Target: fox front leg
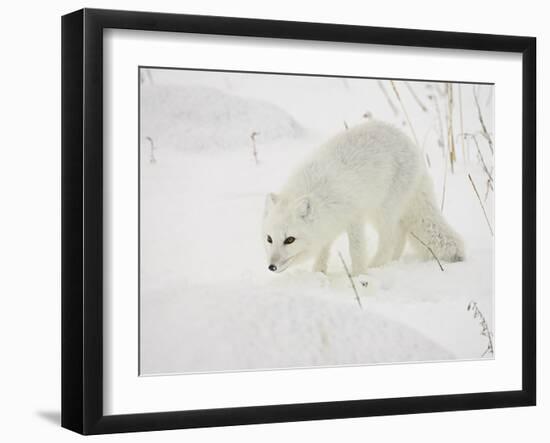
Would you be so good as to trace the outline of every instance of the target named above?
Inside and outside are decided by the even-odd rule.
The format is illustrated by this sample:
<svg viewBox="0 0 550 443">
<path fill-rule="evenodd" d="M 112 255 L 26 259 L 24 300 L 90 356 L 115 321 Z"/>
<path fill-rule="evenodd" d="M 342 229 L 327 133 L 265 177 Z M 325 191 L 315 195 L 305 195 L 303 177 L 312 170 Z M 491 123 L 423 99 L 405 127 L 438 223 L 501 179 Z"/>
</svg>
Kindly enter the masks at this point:
<svg viewBox="0 0 550 443">
<path fill-rule="evenodd" d="M 331 244 L 330 243 L 321 248 L 315 260 L 313 267 L 313 272 L 318 272 L 327 273 L 327 267 L 330 251 Z"/>
</svg>

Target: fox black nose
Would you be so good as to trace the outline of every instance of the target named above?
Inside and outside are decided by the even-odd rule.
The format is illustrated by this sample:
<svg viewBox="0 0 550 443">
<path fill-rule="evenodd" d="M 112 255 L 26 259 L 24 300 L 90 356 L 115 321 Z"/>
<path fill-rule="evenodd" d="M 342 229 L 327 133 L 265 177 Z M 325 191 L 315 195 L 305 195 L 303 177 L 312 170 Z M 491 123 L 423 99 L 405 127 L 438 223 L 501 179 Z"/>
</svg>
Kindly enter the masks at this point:
<svg viewBox="0 0 550 443">
<path fill-rule="evenodd" d="M 278 268 L 274 265 L 272 264 L 268 266 L 268 269 L 271 271 L 275 272 L 277 269 Z"/>
</svg>

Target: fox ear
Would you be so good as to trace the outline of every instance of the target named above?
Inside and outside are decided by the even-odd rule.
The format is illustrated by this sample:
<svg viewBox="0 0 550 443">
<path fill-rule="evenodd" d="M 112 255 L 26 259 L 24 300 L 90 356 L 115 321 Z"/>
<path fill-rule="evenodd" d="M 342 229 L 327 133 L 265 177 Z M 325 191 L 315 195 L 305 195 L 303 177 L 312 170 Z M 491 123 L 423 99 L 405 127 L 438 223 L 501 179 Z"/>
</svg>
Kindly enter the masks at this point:
<svg viewBox="0 0 550 443">
<path fill-rule="evenodd" d="M 266 196 L 264 212 L 264 216 L 266 216 L 275 205 L 276 204 L 278 199 L 275 193 L 270 193 Z"/>
<path fill-rule="evenodd" d="M 310 221 L 312 218 L 312 207 L 310 199 L 306 197 L 302 197 L 298 202 L 296 207 L 296 211 L 297 215 L 307 221 Z"/>
</svg>

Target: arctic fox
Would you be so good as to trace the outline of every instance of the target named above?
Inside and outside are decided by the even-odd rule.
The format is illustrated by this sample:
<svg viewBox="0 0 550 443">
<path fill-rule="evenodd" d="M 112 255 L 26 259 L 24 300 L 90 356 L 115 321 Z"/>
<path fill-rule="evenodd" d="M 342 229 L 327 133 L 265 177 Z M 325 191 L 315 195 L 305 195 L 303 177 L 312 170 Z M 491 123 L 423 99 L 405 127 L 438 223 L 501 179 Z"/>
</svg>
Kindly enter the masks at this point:
<svg viewBox="0 0 550 443">
<path fill-rule="evenodd" d="M 378 232 L 378 248 L 369 266 L 376 267 L 400 258 L 408 238 L 418 254 L 426 260 L 432 257 L 427 245 L 439 259 L 451 262 L 464 260 L 464 246 L 460 237 L 445 220 L 436 204 L 432 182 L 420 153 L 409 137 L 396 127 L 379 121 L 369 121 L 338 134 L 319 147 L 290 177 L 279 194 L 267 194 L 263 223 L 263 233 L 269 271 L 282 272 L 290 266 L 311 258 L 315 258 L 313 271 L 326 272 L 331 243 L 343 232 L 347 232 L 353 275 L 364 274 L 367 269 L 367 253 L 364 230 L 365 223 L 372 223 Z"/>
</svg>

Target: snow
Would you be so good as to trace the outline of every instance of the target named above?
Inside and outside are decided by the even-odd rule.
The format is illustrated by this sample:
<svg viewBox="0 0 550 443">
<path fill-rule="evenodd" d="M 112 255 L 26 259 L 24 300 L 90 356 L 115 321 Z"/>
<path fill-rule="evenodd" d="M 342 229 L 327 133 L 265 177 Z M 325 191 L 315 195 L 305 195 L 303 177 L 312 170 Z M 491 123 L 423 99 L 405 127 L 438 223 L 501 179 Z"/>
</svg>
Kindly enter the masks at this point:
<svg viewBox="0 0 550 443">
<path fill-rule="evenodd" d="M 411 135 L 402 111 L 395 116 L 375 80 L 282 76 L 154 69 L 141 86 L 141 284 L 140 373 L 144 375 L 452 360 L 481 358 L 488 345 L 478 321 L 467 309 L 469 301 L 476 301 L 493 331 L 493 239 L 467 174 L 471 173 L 493 227 L 493 192 L 485 200 L 486 180 L 471 139 L 464 158 L 458 140 L 455 173 L 445 168 L 438 138 L 437 110 L 428 95 L 437 96 L 444 128 L 447 100 L 433 84 L 410 83 L 429 110 L 423 113 L 401 81 L 396 83 L 420 143 L 430 160 L 436 190 L 441 197 L 445 181 L 444 215 L 466 240 L 467 260 L 460 263 L 443 263 L 443 273 L 435 261 L 421 262 L 408 250 L 402 259 L 355 278 L 361 302 L 360 307 L 337 252 L 350 264 L 345 237 L 340 238 L 333 247 L 327 275 L 314 273 L 306 266 L 275 275 L 267 270 L 260 225 L 266 193 L 280 189 L 289 173 L 301 158 L 332 134 L 361 121 L 365 112 L 398 125 Z M 464 132 L 480 132 L 472 85 L 461 85 Z M 490 86 L 476 86 L 485 120 L 491 132 L 493 113 Z M 454 85 L 454 131 L 459 134 L 458 87 Z M 258 165 L 253 161 L 251 132 L 257 132 Z M 492 156 L 482 138 L 477 138 L 487 163 L 493 164 Z M 367 227 L 372 249 L 369 254 L 376 252 L 376 233 Z M 153 139 L 155 161 L 151 163 L 151 147 L 146 137 Z M 392 89 L 386 80 L 383 84 L 391 97 Z"/>
</svg>

